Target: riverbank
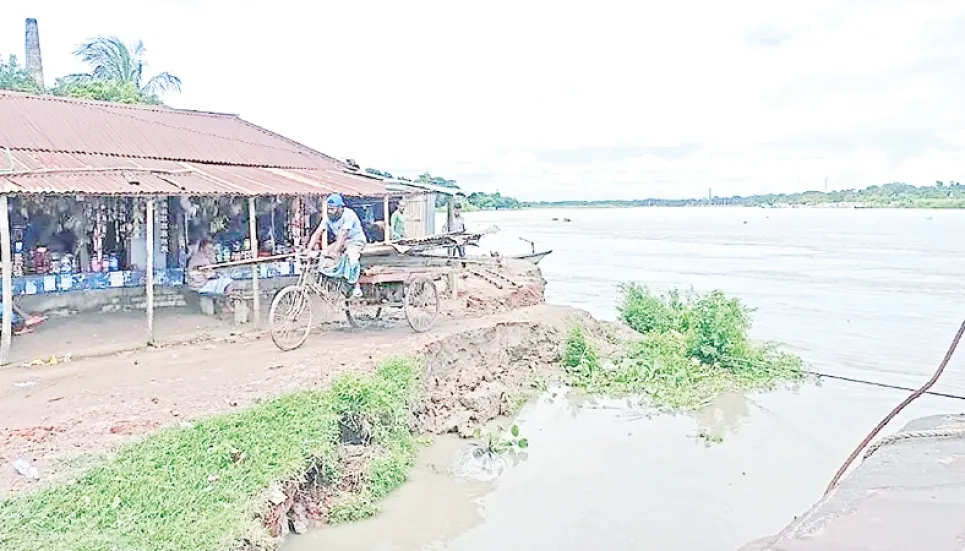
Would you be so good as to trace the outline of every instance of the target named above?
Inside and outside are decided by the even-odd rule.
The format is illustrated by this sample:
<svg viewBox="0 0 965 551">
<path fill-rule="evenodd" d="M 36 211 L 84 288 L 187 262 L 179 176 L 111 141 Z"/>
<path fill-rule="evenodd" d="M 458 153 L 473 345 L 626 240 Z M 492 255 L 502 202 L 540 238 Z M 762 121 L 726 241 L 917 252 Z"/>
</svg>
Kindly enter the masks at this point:
<svg viewBox="0 0 965 551">
<path fill-rule="evenodd" d="M 132 388 L 88 389 L 89 408 L 52 409 L 41 413 L 46 425 L 8 431 L 7 439 L 25 439 L 35 444 L 30 458 L 41 477 L 35 488 L 9 496 L 0 509 L 0 539 L 8 549 L 89 549 L 132 548 L 213 550 L 274 548 L 291 527 L 301 530 L 309 523 L 353 520 L 375 513 L 375 501 L 403 482 L 414 453 L 413 433 L 467 435 L 498 416 L 510 414 L 534 391 L 533 382 L 551 377 L 558 364 L 559 347 L 569 326 L 597 324 L 584 313 L 566 308 L 538 306 L 483 319 L 468 319 L 432 336 L 386 332 L 364 337 L 370 352 L 366 358 L 318 369 L 322 354 L 279 365 L 268 362 L 263 340 L 209 348 L 171 349 L 144 354 L 126 370 L 146 375 L 151 398 L 131 396 Z M 180 394 L 179 410 L 169 409 L 165 428 L 145 416 L 107 427 L 126 403 L 137 398 L 165 410 L 172 406 L 162 388 L 186 382 L 194 391 Z M 88 430 L 87 460 L 63 449 L 81 430 Z M 71 413 L 83 415 L 83 426 L 61 431 Z M 218 385 L 240 393 L 219 401 Z M 82 361 L 74 363 L 74 377 L 84 377 Z M 226 360 L 235 365 L 228 377 L 224 365 L 212 366 Z M 117 373 L 121 364 L 108 362 L 103 368 Z M 128 443 L 111 452 L 111 441 Z"/>
</svg>

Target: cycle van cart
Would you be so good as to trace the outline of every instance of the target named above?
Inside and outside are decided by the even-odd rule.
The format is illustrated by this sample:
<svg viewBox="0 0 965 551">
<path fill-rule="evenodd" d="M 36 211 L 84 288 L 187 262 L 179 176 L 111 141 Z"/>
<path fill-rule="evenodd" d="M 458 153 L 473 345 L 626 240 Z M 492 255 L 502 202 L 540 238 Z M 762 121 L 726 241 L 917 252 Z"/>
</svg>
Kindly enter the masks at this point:
<svg viewBox="0 0 965 551">
<path fill-rule="evenodd" d="M 438 267 L 364 266 L 359 282 L 363 291 L 362 298 L 352 298 L 352 287 L 343 279 L 329 278 L 319 273 L 317 268 L 320 258 L 297 257 L 301 270 L 298 281 L 279 290 L 273 299 L 269 311 L 269 322 L 272 341 L 281 351 L 295 350 L 304 344 L 317 321 L 313 303 L 321 304 L 326 318 L 342 311 L 351 326 L 358 329 L 368 328 L 392 311 L 401 311 L 412 330 L 418 333 L 429 331 L 438 317 L 440 301 L 437 282 L 449 272 L 446 268 Z"/>
</svg>

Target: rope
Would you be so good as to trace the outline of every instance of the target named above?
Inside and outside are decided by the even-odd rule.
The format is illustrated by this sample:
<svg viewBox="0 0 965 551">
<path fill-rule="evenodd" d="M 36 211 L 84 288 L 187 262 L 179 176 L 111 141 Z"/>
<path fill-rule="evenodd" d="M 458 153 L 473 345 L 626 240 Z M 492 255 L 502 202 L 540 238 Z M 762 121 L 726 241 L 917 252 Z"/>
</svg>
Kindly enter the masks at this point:
<svg viewBox="0 0 965 551">
<path fill-rule="evenodd" d="M 807 370 L 804 370 L 805 373 L 822 378 L 826 378 L 885 388 L 891 389 L 902 390 L 913 392 L 915 389 L 907 387 L 872 381 L 842 376 Z M 930 391 L 926 391 L 924 394 L 954 399 L 965 400 L 965 396 L 940 392 Z"/>
<path fill-rule="evenodd" d="M 965 320 L 963 320 L 938 368 L 929 380 L 920 388 L 911 394 L 883 418 L 877 425 L 854 450 L 845 462 L 839 469 L 827 487 L 824 496 L 828 495 L 836 486 L 844 474 L 861 452 L 870 442 L 895 416 L 912 402 L 926 392 L 935 384 L 942 374 L 953 356 L 965 332 Z"/>
<path fill-rule="evenodd" d="M 862 458 L 867 459 L 879 449 L 882 447 L 904 441 L 921 438 L 950 438 L 965 437 L 965 429 L 934 429 L 930 430 L 908 431 L 887 436 L 870 445 Z"/>
</svg>

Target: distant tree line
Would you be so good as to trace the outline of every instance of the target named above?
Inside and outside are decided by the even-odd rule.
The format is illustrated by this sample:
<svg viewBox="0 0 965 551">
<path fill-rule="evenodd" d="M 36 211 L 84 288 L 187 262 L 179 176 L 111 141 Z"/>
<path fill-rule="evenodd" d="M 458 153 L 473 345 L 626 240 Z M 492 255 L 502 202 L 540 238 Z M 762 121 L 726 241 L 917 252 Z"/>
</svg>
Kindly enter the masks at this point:
<svg viewBox="0 0 965 551">
<path fill-rule="evenodd" d="M 934 185 L 921 187 L 899 182 L 871 186 L 862 190 L 851 189 L 832 191 L 810 191 L 787 194 L 765 194 L 744 196 L 680 199 L 662 199 L 656 198 L 629 200 L 530 202 L 523 203 L 522 207 L 636 207 L 647 206 L 680 207 L 717 205 L 724 206 L 781 207 L 855 206 L 873 208 L 965 208 L 965 186 L 956 181 L 937 181 Z"/>
<path fill-rule="evenodd" d="M 522 207 L 521 202 L 512 197 L 504 196 L 498 191 L 494 193 L 472 192 L 465 198 L 470 210 L 486 210 L 517 209 Z M 377 176 L 390 179 L 428 184 L 455 190 L 461 190 L 456 181 L 437 176 L 433 176 L 427 172 L 420 175 L 414 180 L 401 176 L 394 176 L 391 172 L 367 167 L 364 172 Z M 437 194 L 436 201 L 436 208 L 444 208 L 448 201 L 447 197 Z"/>
<path fill-rule="evenodd" d="M 73 53 L 77 56 L 90 68 L 90 72 L 68 75 L 56 79 L 54 87 L 46 91 L 52 95 L 130 104 L 162 104 L 161 96 L 168 91 L 180 91 L 181 79 L 167 72 L 159 73 L 150 78 L 146 78 L 145 71 L 146 64 L 144 58 L 146 51 L 141 41 L 128 45 L 115 37 L 96 37 L 78 46 Z M 11 56 L 5 61 L 0 57 L 0 89 L 31 93 L 41 93 L 45 92 L 33 79 L 25 67 L 21 66 L 15 56 Z"/>
</svg>

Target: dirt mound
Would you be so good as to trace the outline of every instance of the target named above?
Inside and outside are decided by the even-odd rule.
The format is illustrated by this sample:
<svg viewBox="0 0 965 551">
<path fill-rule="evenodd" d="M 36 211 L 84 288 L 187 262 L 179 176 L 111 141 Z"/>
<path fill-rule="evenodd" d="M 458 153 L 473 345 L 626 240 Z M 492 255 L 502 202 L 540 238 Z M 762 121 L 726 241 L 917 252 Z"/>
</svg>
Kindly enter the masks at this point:
<svg viewBox="0 0 965 551">
<path fill-rule="evenodd" d="M 587 328 L 588 335 L 603 346 L 612 341 L 616 344 L 620 330 L 617 326 L 597 321 L 583 312 L 572 310 L 566 316 L 548 316 L 544 319 L 497 323 L 492 326 L 454 334 L 429 345 L 425 349 L 426 387 L 423 401 L 414 413 L 417 430 L 434 434 L 454 432 L 466 438 L 482 425 L 500 416 L 510 415 L 541 383 L 557 377 L 560 356 L 568 331 L 577 324 Z"/>
</svg>

